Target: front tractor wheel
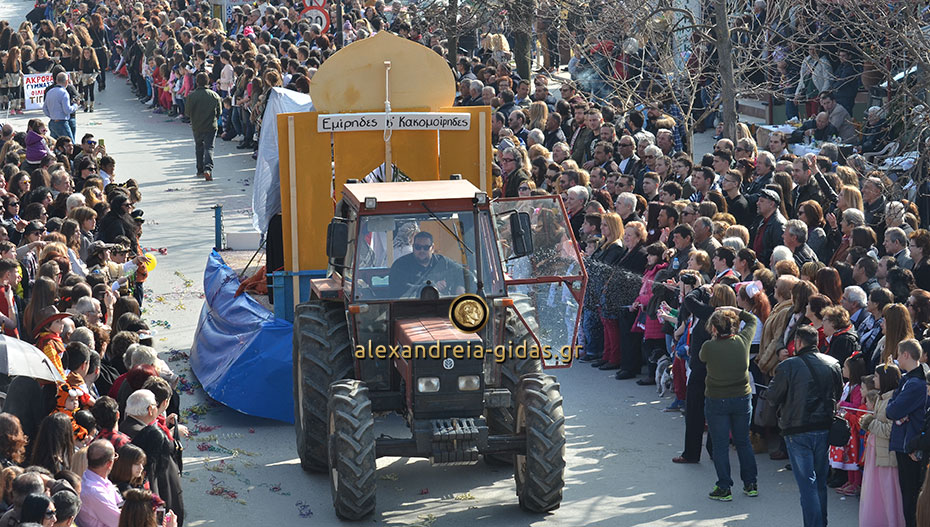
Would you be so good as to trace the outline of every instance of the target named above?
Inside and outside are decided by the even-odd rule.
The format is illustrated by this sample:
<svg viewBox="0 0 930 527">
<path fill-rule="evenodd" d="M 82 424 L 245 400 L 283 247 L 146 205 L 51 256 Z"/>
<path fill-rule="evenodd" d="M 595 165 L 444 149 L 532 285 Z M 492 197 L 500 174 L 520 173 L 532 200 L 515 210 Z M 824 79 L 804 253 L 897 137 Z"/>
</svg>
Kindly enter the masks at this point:
<svg viewBox="0 0 930 527">
<path fill-rule="evenodd" d="M 528 374 L 542 374 L 542 362 L 537 358 L 529 358 L 519 359 L 515 357 L 508 357 L 501 366 L 501 387 L 508 389 L 511 393 L 511 405 L 505 408 L 488 408 L 487 413 L 488 426 L 490 435 L 511 435 L 515 433 L 514 421 L 517 404 L 517 388 L 521 378 Z M 514 346 L 524 344 L 528 349 L 536 344 L 530 333 L 513 311 L 508 311 L 505 325 L 504 344 Z M 510 295 L 514 300 L 516 309 L 521 313 L 533 332 L 538 332 L 539 328 L 537 323 L 536 312 L 531 300 L 526 295 Z M 512 461 L 512 455 L 490 454 L 484 456 L 485 462 L 491 466 L 509 465 Z"/>
<path fill-rule="evenodd" d="M 565 429 L 560 386 L 553 376 L 542 374 L 531 374 L 522 378 L 517 390 L 516 433 L 526 435 L 526 453 L 515 455 L 514 470 L 516 490 L 521 508 L 534 513 L 548 512 L 559 508 L 562 498 L 564 479 Z"/>
<path fill-rule="evenodd" d="M 374 512 L 376 497 L 376 443 L 374 435 L 374 422 L 367 387 L 363 382 L 355 380 L 342 380 L 331 384 L 327 408 L 329 437 L 328 446 L 328 459 L 334 508 L 337 516 L 344 520 L 355 521 L 363 519 Z"/>
<path fill-rule="evenodd" d="M 298 306 L 295 314 L 293 344 L 293 359 L 295 426 L 298 453 L 303 470 L 326 473 L 327 467 L 327 419 L 326 411 L 330 383 L 352 376 L 354 365 L 344 305 L 339 302 L 325 302 L 316 298 Z"/>
</svg>

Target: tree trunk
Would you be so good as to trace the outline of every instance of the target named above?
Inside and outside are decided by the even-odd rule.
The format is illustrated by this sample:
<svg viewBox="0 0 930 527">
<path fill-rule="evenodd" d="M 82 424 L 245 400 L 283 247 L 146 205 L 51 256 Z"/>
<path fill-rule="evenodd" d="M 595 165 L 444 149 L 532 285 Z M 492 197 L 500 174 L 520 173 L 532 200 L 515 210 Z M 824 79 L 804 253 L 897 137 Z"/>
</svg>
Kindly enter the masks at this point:
<svg viewBox="0 0 930 527">
<path fill-rule="evenodd" d="M 514 40 L 513 53 L 516 65 L 516 69 L 521 78 L 525 79 L 529 79 L 531 74 L 531 50 L 530 41 L 531 37 L 527 30 L 522 28 L 514 31 L 513 36 Z"/>
<path fill-rule="evenodd" d="M 714 0 L 714 25 L 720 80 L 721 110 L 724 127 L 724 136 L 735 140 L 737 119 L 736 104 L 736 88 L 730 32 L 726 16 L 727 10 L 727 0 Z"/>
<path fill-rule="evenodd" d="M 533 22 L 536 18 L 536 0 L 516 0 L 513 4 L 513 11 L 510 18 L 513 31 L 513 52 L 517 73 L 524 79 L 529 79 L 531 75 L 531 43 Z"/>
<path fill-rule="evenodd" d="M 447 36 L 447 59 L 454 69 L 457 62 L 458 40 L 459 31 L 458 24 L 458 8 L 459 4 L 458 0 L 449 0 L 447 15 L 447 26 L 445 32 Z"/>
</svg>

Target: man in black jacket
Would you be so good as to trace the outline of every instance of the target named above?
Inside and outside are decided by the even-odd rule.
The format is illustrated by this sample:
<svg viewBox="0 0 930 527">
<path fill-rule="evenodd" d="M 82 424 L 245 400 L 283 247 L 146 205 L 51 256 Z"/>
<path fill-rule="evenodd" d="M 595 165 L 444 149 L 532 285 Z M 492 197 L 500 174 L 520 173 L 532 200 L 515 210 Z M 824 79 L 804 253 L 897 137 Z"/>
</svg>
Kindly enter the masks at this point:
<svg viewBox="0 0 930 527">
<path fill-rule="evenodd" d="M 768 266 L 771 255 L 775 247 L 783 243 L 783 235 L 785 228 L 786 220 L 779 211 L 780 197 L 774 190 L 764 189 L 760 192 L 757 204 L 757 210 L 761 218 L 751 230 L 751 239 L 750 246 L 756 253 L 759 259 L 764 265 Z"/>
<path fill-rule="evenodd" d="M 818 331 L 811 326 L 805 325 L 798 328 L 795 334 L 796 356 L 786 359 L 776 367 L 775 375 L 765 394 L 768 403 L 777 408 L 779 413 L 778 423 L 785 440 L 793 473 L 799 488 L 804 527 L 827 526 L 828 435 L 833 419 L 836 403 L 842 391 L 843 381 L 840 363 L 828 355 L 817 353 Z"/>
</svg>

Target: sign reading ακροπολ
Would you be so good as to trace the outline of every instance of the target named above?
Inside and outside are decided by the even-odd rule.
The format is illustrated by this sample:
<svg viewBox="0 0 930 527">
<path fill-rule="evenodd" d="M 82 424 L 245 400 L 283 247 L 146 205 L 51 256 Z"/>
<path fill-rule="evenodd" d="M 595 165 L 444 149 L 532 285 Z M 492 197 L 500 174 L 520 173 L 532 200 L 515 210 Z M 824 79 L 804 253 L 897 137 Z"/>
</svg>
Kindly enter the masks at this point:
<svg viewBox="0 0 930 527">
<path fill-rule="evenodd" d="M 46 88 L 54 83 L 54 75 L 50 73 L 40 73 L 38 74 L 28 74 L 24 75 L 23 84 L 25 95 L 25 110 L 31 110 L 42 109 L 44 104 Z"/>
<path fill-rule="evenodd" d="M 318 132 L 324 133 L 329 132 L 392 130 L 469 130 L 471 114 L 463 113 L 414 112 L 393 112 L 389 114 L 380 113 L 318 114 Z"/>
</svg>

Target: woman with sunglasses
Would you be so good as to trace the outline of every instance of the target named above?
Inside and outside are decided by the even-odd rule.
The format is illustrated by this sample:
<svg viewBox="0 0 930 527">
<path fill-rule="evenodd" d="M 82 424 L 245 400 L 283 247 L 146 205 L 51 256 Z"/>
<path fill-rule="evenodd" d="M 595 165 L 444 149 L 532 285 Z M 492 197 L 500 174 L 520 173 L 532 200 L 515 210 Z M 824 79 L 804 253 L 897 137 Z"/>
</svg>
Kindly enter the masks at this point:
<svg viewBox="0 0 930 527">
<path fill-rule="evenodd" d="M 22 198 L 25 193 L 29 192 L 31 188 L 31 179 L 28 173 L 23 171 L 20 171 L 9 180 L 8 187 L 8 192 L 9 192 L 18 198 Z"/>
<path fill-rule="evenodd" d="M 53 527 L 57 521 L 57 512 L 53 502 L 48 496 L 37 494 L 29 494 L 24 501 L 21 510 L 21 524 L 30 523 L 40 524 L 44 527 Z"/>
<path fill-rule="evenodd" d="M 0 221 L 0 225 L 6 228 L 11 241 L 18 245 L 22 234 L 22 230 L 25 228 L 26 222 L 20 218 L 19 214 L 20 208 L 20 199 L 14 194 L 7 194 L 2 197 L 2 221 Z"/>
</svg>

